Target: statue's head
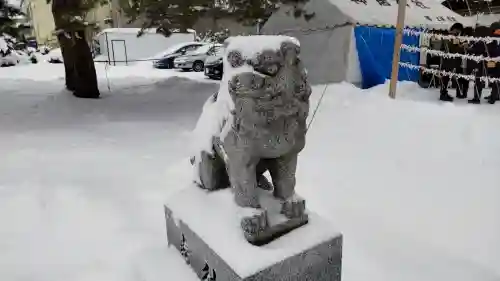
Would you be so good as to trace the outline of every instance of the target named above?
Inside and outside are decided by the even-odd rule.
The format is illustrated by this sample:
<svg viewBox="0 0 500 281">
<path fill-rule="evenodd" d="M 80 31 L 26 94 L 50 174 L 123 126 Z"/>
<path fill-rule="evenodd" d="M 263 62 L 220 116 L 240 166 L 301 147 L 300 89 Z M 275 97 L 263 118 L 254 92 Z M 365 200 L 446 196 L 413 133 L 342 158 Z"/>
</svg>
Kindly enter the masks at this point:
<svg viewBox="0 0 500 281">
<path fill-rule="evenodd" d="M 300 47 L 294 41 L 283 41 L 279 48 L 264 48 L 251 56 L 246 56 L 239 50 L 230 50 L 227 54 L 227 60 L 231 68 L 238 68 L 243 67 L 246 65 L 251 67 L 256 72 L 268 76 L 276 76 L 281 68 L 287 65 L 296 65 L 299 58 Z"/>
<path fill-rule="evenodd" d="M 270 98 L 284 93 L 278 89 L 283 88 L 284 79 L 279 79 L 284 74 L 283 70 L 298 67 L 300 47 L 294 38 L 282 36 L 272 36 L 274 40 L 281 40 L 276 44 L 262 44 L 262 42 L 246 42 L 246 45 L 236 43 L 232 44 L 231 38 L 225 42 L 227 49 L 225 67 L 225 75 L 232 75 L 229 79 L 229 91 L 232 97 L 235 101 L 241 98 L 247 98 L 258 99 L 260 103 Z M 248 51 L 248 45 L 252 46 L 254 50 Z M 253 38 L 265 40 L 258 35 Z M 301 81 L 288 81 L 288 83 L 296 83 Z M 259 50 L 258 44 L 262 46 Z"/>
</svg>

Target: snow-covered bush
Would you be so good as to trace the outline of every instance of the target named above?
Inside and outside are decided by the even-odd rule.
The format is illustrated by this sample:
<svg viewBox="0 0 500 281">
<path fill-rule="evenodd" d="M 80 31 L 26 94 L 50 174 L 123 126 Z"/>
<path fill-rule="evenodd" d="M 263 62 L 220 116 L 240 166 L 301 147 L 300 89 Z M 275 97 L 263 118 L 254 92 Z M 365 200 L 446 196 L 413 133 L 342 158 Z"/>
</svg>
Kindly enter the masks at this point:
<svg viewBox="0 0 500 281">
<path fill-rule="evenodd" d="M 50 48 L 48 46 L 44 45 L 40 45 L 37 50 L 38 53 L 39 51 L 42 55 L 46 55 L 50 52 Z"/>
<path fill-rule="evenodd" d="M 27 51 L 23 51 L 17 50 L 16 53 L 18 59 L 18 63 L 21 64 L 29 64 L 36 63 L 38 60 L 35 55 L 35 53 L 30 53 Z"/>
<path fill-rule="evenodd" d="M 198 38 L 200 42 L 215 43 L 223 43 L 230 35 L 230 33 L 228 29 L 224 29 L 224 30 L 214 32 L 210 30 L 204 33 L 199 34 Z"/>
<path fill-rule="evenodd" d="M 61 49 L 60 48 L 56 48 L 56 49 L 51 50 L 48 54 L 49 57 L 48 62 L 53 63 L 62 63 L 64 62 Z"/>
<path fill-rule="evenodd" d="M 0 67 L 7 67 L 16 65 L 19 63 L 19 59 L 17 55 L 13 52 L 9 52 L 6 54 L 0 54 Z"/>
<path fill-rule="evenodd" d="M 19 64 L 28 64 L 37 63 L 38 59 L 35 55 L 35 49 L 29 47 L 24 50 L 16 50 L 14 46 L 15 46 L 16 42 L 14 38 L 5 35 L 0 37 L 0 66 L 3 67 L 13 66 Z"/>
<path fill-rule="evenodd" d="M 12 37 L 5 35 L 1 36 L 0 37 L 0 67 L 4 67 L 13 66 L 19 63 L 19 58 L 17 52 L 14 50 L 13 45 L 15 42 Z"/>
</svg>

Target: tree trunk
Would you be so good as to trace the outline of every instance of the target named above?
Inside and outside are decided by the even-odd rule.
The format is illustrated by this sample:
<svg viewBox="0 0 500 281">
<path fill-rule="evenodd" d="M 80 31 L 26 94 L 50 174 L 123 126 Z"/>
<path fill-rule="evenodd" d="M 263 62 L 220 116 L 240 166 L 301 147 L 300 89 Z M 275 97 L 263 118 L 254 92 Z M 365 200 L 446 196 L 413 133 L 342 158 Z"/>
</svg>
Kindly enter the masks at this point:
<svg viewBox="0 0 500 281">
<path fill-rule="evenodd" d="M 68 12 L 77 9 L 71 5 L 75 1 L 64 1 L 52 0 L 52 11 L 56 28 L 58 32 L 58 39 L 63 57 L 65 67 L 66 83 L 66 88 L 74 93 L 73 95 L 80 98 L 99 98 L 100 94 L 98 87 L 97 76 L 90 48 L 86 40 L 85 29 L 85 25 L 77 25 L 70 22 L 71 18 Z"/>
<path fill-rule="evenodd" d="M 65 81 L 66 89 L 72 92 L 76 91 L 76 79 L 75 75 L 76 75 L 74 67 L 74 61 L 72 57 L 71 51 L 71 44 L 72 44 L 71 40 L 64 35 L 59 33 L 58 37 L 58 41 L 60 46 L 64 64 L 65 70 Z"/>
<path fill-rule="evenodd" d="M 90 48 L 87 42 L 84 30 L 69 33 L 69 38 L 64 34 L 59 34 L 58 39 L 63 57 L 65 69 L 66 88 L 73 92 L 74 96 L 81 98 L 99 98 L 100 94 L 98 87 L 98 84 L 95 67 Z"/>
<path fill-rule="evenodd" d="M 77 97 L 84 98 L 99 98 L 100 94 L 98 87 L 98 82 L 95 67 L 90 48 L 87 42 L 84 30 L 73 32 L 73 41 L 72 52 L 73 56 L 76 81 L 76 88 L 73 94 Z"/>
</svg>

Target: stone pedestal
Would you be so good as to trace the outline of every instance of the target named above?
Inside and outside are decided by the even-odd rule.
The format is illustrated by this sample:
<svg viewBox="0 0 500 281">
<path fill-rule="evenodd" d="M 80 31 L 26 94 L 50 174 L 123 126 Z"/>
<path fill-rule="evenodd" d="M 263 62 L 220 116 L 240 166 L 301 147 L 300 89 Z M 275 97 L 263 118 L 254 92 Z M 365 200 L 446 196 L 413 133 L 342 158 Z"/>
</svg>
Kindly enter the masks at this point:
<svg viewBox="0 0 500 281">
<path fill-rule="evenodd" d="M 328 221 L 308 211 L 309 223 L 263 246 L 253 246 L 246 241 L 240 227 L 240 221 L 246 211 L 236 206 L 231 189 L 208 192 L 193 185 L 186 188 L 171 196 L 165 205 L 165 210 L 168 244 L 176 247 L 189 265 L 198 275 L 202 280 L 233 281 L 243 280 L 248 281 L 266 280 L 273 281 L 340 281 L 341 277 L 342 242 L 342 235 L 332 227 Z"/>
</svg>

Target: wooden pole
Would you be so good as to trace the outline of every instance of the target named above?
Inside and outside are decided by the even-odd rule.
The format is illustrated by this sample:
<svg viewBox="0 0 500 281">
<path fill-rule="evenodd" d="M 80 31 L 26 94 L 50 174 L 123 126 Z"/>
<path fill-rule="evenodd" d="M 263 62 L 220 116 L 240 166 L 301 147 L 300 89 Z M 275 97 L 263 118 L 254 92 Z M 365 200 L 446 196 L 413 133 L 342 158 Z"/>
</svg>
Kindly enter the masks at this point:
<svg viewBox="0 0 500 281">
<path fill-rule="evenodd" d="M 396 91 L 398 78 L 399 65 L 400 55 L 400 48 L 402 43 L 404 23 L 406 10 L 407 0 L 398 0 L 398 11 L 396 29 L 396 34 L 395 38 L 393 56 L 391 78 L 390 83 L 389 96 L 395 100 L 396 95 Z"/>
</svg>

